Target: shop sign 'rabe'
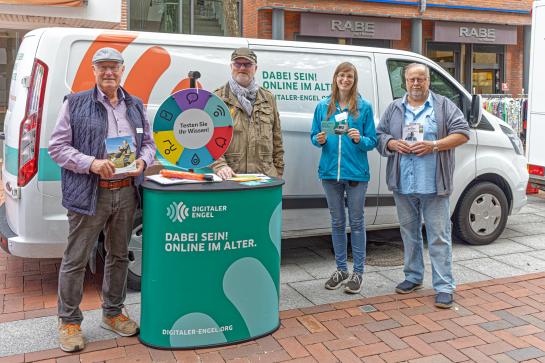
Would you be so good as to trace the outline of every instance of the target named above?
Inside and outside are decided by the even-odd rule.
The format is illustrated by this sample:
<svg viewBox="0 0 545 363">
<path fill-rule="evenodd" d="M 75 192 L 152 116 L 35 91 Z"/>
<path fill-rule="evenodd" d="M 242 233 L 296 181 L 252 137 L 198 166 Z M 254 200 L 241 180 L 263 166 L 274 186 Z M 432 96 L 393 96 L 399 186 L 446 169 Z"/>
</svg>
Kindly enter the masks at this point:
<svg viewBox="0 0 545 363">
<path fill-rule="evenodd" d="M 282 207 L 282 179 L 272 179 L 267 183 L 252 186 L 228 181 L 219 183 L 189 184 L 164 187 L 147 180 L 143 185 L 143 250 L 140 339 L 144 344 L 159 348 L 194 348 L 230 344 L 255 338 L 275 331 L 279 325 L 279 290 Z M 154 120 L 154 137 L 160 152 L 169 162 L 185 168 L 205 167 L 223 154 L 231 141 L 233 125 L 229 109 L 218 97 L 205 90 L 186 89 L 169 97 L 158 110 Z"/>
</svg>

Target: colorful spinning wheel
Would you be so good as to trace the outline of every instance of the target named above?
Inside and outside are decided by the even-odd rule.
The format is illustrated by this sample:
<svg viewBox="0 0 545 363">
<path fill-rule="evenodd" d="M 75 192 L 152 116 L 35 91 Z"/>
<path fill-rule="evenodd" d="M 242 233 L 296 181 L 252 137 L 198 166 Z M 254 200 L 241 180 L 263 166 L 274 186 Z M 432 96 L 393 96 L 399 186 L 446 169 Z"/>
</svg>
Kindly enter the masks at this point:
<svg viewBox="0 0 545 363">
<path fill-rule="evenodd" d="M 158 150 L 163 157 L 173 164 L 188 169 L 206 167 L 224 154 L 230 144 L 233 133 L 233 121 L 227 106 L 219 97 L 205 90 L 192 88 L 179 91 L 171 95 L 162 103 L 155 116 L 153 126 L 154 139 Z"/>
</svg>

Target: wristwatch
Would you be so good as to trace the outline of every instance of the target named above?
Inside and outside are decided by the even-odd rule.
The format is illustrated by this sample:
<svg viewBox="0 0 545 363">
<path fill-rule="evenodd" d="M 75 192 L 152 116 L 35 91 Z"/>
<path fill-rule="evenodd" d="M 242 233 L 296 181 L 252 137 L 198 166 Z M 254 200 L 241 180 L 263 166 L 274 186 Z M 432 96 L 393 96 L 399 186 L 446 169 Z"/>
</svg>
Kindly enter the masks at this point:
<svg viewBox="0 0 545 363">
<path fill-rule="evenodd" d="M 439 151 L 439 148 L 436 140 L 433 140 L 433 152 L 435 153 Z"/>
</svg>

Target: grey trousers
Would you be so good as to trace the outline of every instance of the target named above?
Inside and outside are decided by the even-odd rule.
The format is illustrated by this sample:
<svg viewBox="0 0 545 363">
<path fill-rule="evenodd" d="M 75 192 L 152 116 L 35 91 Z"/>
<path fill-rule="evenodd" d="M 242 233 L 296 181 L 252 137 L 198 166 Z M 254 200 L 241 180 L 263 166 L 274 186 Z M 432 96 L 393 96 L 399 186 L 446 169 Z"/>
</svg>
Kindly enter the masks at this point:
<svg viewBox="0 0 545 363">
<path fill-rule="evenodd" d="M 105 237 L 104 245 L 106 252 L 103 281 L 102 286 L 103 314 L 107 316 L 114 316 L 120 313 L 126 296 L 126 281 L 129 261 L 128 256 L 128 246 L 133 225 L 133 219 L 137 203 L 137 193 L 135 187 L 126 187 L 120 189 L 110 190 L 99 187 L 96 213 L 93 217 L 69 211 L 68 215 L 69 227 L 68 244 L 63 257 L 59 273 L 58 300 L 58 315 L 63 323 L 82 323 L 83 316 L 79 306 L 82 300 L 85 271 L 89 258 L 101 231 L 104 231 Z"/>
</svg>

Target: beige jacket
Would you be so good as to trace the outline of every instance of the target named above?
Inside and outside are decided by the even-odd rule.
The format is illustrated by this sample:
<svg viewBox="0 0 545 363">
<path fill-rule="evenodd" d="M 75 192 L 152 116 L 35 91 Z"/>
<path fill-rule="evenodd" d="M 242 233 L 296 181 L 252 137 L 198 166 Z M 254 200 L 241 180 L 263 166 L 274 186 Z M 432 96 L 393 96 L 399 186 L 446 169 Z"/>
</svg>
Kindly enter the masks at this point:
<svg viewBox="0 0 545 363">
<path fill-rule="evenodd" d="M 217 89 L 214 93 L 222 98 L 229 108 L 234 122 L 232 140 L 225 154 L 211 165 L 215 173 L 224 166 L 229 166 L 236 173 L 262 173 L 270 176 L 281 177 L 284 171 L 283 148 L 280 119 L 274 95 L 264 88 L 259 88 L 253 108 L 252 119 L 250 120 L 227 83 L 224 87 Z"/>
</svg>

